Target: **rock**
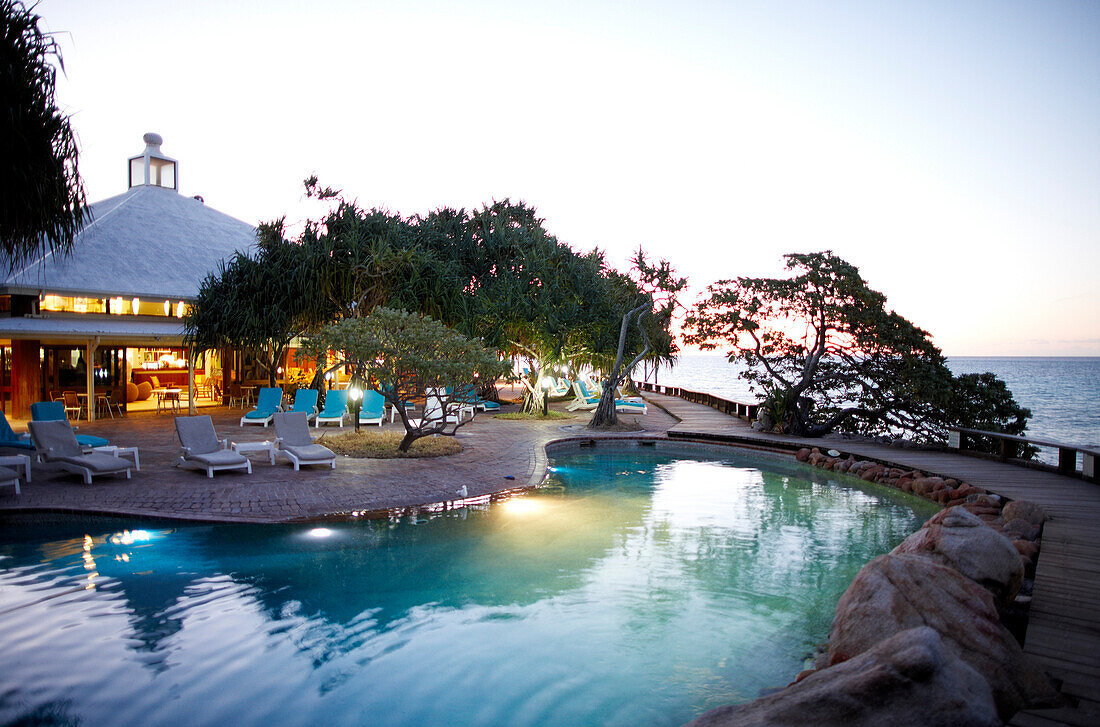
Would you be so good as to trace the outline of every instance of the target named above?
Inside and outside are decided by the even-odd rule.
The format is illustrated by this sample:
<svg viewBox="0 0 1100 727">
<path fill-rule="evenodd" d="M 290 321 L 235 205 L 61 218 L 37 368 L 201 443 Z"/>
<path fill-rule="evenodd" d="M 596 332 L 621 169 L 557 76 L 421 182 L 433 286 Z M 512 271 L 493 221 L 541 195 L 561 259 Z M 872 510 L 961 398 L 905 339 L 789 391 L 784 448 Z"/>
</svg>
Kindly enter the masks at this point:
<svg viewBox="0 0 1100 727">
<path fill-rule="evenodd" d="M 897 485 L 898 488 L 906 492 L 912 492 L 912 484 L 913 480 L 908 477 L 903 477 L 898 480 Z"/>
<path fill-rule="evenodd" d="M 816 669 L 806 669 L 798 673 L 795 678 L 794 683 L 800 682 L 804 679 L 817 671 Z"/>
<path fill-rule="evenodd" d="M 1009 604 L 1020 589 L 1024 575 L 1017 550 L 1008 539 L 986 526 L 979 518 L 962 508 L 955 507 L 944 510 L 932 517 L 922 527 L 907 538 L 891 552 L 897 554 L 907 553 L 926 556 L 938 563 L 952 567 L 963 575 L 987 589 L 1002 604 Z"/>
<path fill-rule="evenodd" d="M 922 477 L 914 480 L 912 484 L 912 492 L 921 496 L 925 496 L 932 492 L 935 485 L 939 485 L 942 487 L 944 481 L 938 477 Z"/>
<path fill-rule="evenodd" d="M 1000 517 L 1001 510 L 995 506 L 984 505 L 972 502 L 968 502 L 962 506 L 962 507 L 973 514 L 981 516 L 982 515 L 991 515 L 995 517 Z"/>
<path fill-rule="evenodd" d="M 866 468 L 860 475 L 860 479 L 865 481 L 872 482 L 876 481 L 879 471 L 874 468 Z"/>
<path fill-rule="evenodd" d="M 1039 551 L 1039 547 L 1037 543 L 1021 539 L 1017 539 L 1012 542 L 1015 549 L 1020 555 L 1033 560 Z"/>
<path fill-rule="evenodd" d="M 935 562 L 924 555 L 906 554 L 887 554 L 874 559 L 860 571 L 839 602 L 831 629 L 827 653 L 830 664 L 837 664 L 874 649 L 878 645 L 904 631 L 921 626 L 930 626 L 941 636 L 949 649 L 986 679 L 990 686 L 999 715 L 1006 721 L 1021 708 L 1060 704 L 1060 697 L 1044 674 L 1025 656 L 1016 640 L 1001 623 L 991 593 L 953 568 Z"/>
<path fill-rule="evenodd" d="M 795 456 L 797 461 L 802 462 L 807 462 L 812 451 L 808 448 L 802 448 L 797 451 Z"/>
<path fill-rule="evenodd" d="M 1005 523 L 1003 527 L 1003 532 L 1012 539 L 1020 539 L 1032 541 L 1038 539 L 1040 532 L 1040 527 L 1022 518 L 1010 519 L 1005 515 Z"/>
<path fill-rule="evenodd" d="M 929 628 L 914 628 L 897 634 L 857 657 L 827 669 L 815 671 L 780 692 L 741 705 L 720 707 L 705 713 L 686 727 L 878 727 L 990 727 L 1001 724 L 988 685 L 982 677 L 956 656 L 935 631 Z"/>
<path fill-rule="evenodd" d="M 1015 519 L 1022 519 L 1036 526 L 1041 526 L 1046 518 L 1044 511 L 1041 507 L 1033 503 L 1026 501 L 1013 501 L 1004 505 L 1003 511 L 1003 515 L 1006 521 L 1011 521 Z"/>
</svg>

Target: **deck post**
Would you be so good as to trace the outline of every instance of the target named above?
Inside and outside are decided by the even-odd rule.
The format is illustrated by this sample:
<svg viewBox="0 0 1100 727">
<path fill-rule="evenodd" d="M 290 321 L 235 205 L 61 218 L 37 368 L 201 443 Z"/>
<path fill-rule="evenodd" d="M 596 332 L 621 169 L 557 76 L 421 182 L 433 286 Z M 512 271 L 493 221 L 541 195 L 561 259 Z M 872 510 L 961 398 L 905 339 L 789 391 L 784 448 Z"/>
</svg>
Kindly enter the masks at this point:
<svg viewBox="0 0 1100 727">
<path fill-rule="evenodd" d="M 1076 456 L 1077 452 L 1076 448 L 1058 447 L 1058 472 L 1065 475 L 1073 475 L 1076 471 Z"/>
<path fill-rule="evenodd" d="M 98 346 L 98 338 L 88 340 L 86 350 L 86 382 L 87 404 L 87 422 L 95 422 L 95 410 L 96 406 L 95 393 L 94 370 L 94 354 Z"/>
</svg>

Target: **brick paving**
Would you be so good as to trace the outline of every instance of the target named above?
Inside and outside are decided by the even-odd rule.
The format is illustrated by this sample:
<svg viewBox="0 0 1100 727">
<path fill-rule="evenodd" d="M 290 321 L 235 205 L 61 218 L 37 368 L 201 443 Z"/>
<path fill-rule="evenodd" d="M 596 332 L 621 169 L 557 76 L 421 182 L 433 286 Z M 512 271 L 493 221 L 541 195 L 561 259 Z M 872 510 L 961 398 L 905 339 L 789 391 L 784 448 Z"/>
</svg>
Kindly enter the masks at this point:
<svg viewBox="0 0 1100 727">
<path fill-rule="evenodd" d="M 176 467 L 179 445 L 171 416 L 137 412 L 121 419 L 82 423 L 78 432 L 106 437 L 115 445 L 140 447 L 141 470 L 128 480 L 123 477 L 97 477 L 86 486 L 78 475 L 54 470 L 48 465 L 34 464 L 32 483 L 22 485 L 22 495 L 15 495 L 13 488 L 0 488 L 0 514 L 24 511 L 53 511 L 127 515 L 228 522 L 278 522 L 339 516 L 356 511 L 372 511 L 425 505 L 456 500 L 463 485 L 470 499 L 539 484 L 546 470 L 545 446 L 552 441 L 593 435 L 583 429 L 591 415 L 575 411 L 575 419 L 544 422 L 496 420 L 491 414 L 480 413 L 456 435 L 465 448 L 460 454 L 440 458 L 379 460 L 339 457 L 336 469 L 308 466 L 297 472 L 281 458 L 272 466 L 265 453 L 250 454 L 254 472 L 220 471 L 208 479 L 204 472 Z M 273 427 L 238 426 L 243 409 L 203 408 L 212 416 L 219 437 L 241 442 L 274 439 Z M 659 436 L 678 421 L 658 407 L 650 406 L 647 415 L 638 418 L 646 436 Z M 324 427 L 327 437 L 340 432 L 337 427 Z M 401 429 L 401 421 L 383 428 Z M 517 406 L 505 406 L 502 411 L 515 411 Z M 26 429 L 13 422 L 17 431 Z"/>
</svg>

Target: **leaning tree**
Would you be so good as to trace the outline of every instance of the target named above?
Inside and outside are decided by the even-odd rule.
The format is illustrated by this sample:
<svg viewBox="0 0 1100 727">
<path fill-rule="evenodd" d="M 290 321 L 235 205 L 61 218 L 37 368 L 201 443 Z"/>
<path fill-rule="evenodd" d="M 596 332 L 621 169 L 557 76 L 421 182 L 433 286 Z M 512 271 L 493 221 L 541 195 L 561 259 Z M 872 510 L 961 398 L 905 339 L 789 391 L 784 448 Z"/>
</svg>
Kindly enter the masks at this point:
<svg viewBox="0 0 1100 727">
<path fill-rule="evenodd" d="M 7 255 L 10 269 L 31 260 L 40 252 L 68 253 L 87 213 L 85 195 L 78 171 L 78 149 L 68 116 L 60 110 L 55 100 L 56 68 L 65 69 L 56 41 L 39 27 L 40 18 L 21 2 L 0 0 L 0 93 L 4 111 L 0 115 L 0 157 L 4 166 L 0 178 L 0 246 Z"/>
<path fill-rule="evenodd" d="M 902 429 L 924 439 L 941 439 L 948 425 L 972 426 L 978 416 L 986 427 L 1017 433 L 1024 429 L 1029 412 L 1019 407 L 997 377 L 955 379 L 928 333 L 886 307 L 886 296 L 868 286 L 856 267 L 827 251 L 814 253 L 786 255 L 786 268 L 793 273 L 787 278 L 741 278 L 716 282 L 685 323 L 685 341 L 709 349 L 726 346 L 730 360 L 741 359 L 746 365 L 745 377 L 764 397 L 764 409 L 779 430 L 802 436 L 818 436 L 837 429 L 872 434 L 894 434 Z M 952 399 L 961 391 L 969 398 L 965 408 Z"/>
<path fill-rule="evenodd" d="M 677 295 L 686 287 L 686 278 L 677 277 L 668 260 L 650 262 L 640 247 L 632 258 L 634 278 L 618 276 L 621 304 L 620 310 L 627 308 L 620 321 L 614 360 L 604 384 L 604 390 L 587 428 L 593 429 L 612 427 L 618 424 L 616 402 L 619 386 L 626 377 L 630 376 L 638 364 L 655 352 L 664 360 L 669 360 L 675 355 L 675 342 L 671 332 L 672 318 L 679 305 Z M 628 364 L 623 365 L 633 330 L 634 334 L 635 352 Z"/>
</svg>

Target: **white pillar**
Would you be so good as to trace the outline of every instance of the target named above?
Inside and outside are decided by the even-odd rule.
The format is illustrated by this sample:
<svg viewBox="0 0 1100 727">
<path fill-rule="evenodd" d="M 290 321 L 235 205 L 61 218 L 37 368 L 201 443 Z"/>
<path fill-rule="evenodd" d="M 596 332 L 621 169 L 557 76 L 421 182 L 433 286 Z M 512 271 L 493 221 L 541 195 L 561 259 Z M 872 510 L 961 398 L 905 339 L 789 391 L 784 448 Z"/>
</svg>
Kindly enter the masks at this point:
<svg viewBox="0 0 1100 727">
<path fill-rule="evenodd" d="M 187 356 L 188 372 L 188 388 L 189 410 L 189 415 L 194 416 L 197 412 L 195 401 L 194 368 L 194 348 L 188 348 Z"/>
<path fill-rule="evenodd" d="M 98 338 L 88 341 L 86 349 L 86 379 L 87 411 L 88 421 L 92 423 L 95 419 L 95 411 L 96 405 L 94 385 L 94 354 L 98 345 Z"/>
</svg>

